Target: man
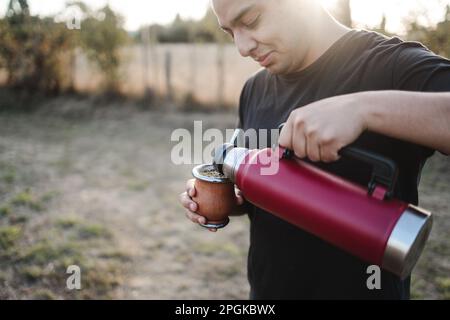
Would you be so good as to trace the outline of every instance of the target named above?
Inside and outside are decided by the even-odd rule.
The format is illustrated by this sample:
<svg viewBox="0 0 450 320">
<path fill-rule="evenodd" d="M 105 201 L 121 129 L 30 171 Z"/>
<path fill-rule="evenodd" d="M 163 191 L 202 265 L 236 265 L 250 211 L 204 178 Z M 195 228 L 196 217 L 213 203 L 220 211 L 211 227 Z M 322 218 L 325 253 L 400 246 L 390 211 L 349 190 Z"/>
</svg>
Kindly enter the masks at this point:
<svg viewBox="0 0 450 320">
<path fill-rule="evenodd" d="M 273 129 L 281 123 L 286 122 L 279 138 L 280 145 L 294 150 L 295 154 L 323 169 L 366 187 L 370 178 L 371 168 L 357 161 L 339 158 L 338 151 L 343 147 L 350 144 L 378 153 L 394 160 L 399 165 L 399 176 L 394 197 L 413 204 L 419 203 L 417 191 L 421 168 L 436 149 L 450 155 L 450 61 L 435 55 L 418 43 L 404 42 L 396 38 L 390 39 L 373 32 L 350 30 L 336 21 L 315 0 L 213 0 L 213 6 L 221 28 L 231 35 L 241 55 L 255 59 L 264 68 L 247 81 L 241 94 L 239 112 L 240 128 Z M 248 276 L 251 288 L 251 298 L 258 299 L 405 299 L 409 298 L 410 277 L 403 281 L 389 272 L 381 272 L 381 290 L 369 290 L 366 285 L 368 264 L 248 203 L 237 192 L 237 201 L 248 214 L 251 222 L 248 264 Z M 195 190 L 191 179 L 180 199 L 191 221 L 204 223 L 205 219 L 195 213 L 197 206 L 192 200 Z"/>
</svg>

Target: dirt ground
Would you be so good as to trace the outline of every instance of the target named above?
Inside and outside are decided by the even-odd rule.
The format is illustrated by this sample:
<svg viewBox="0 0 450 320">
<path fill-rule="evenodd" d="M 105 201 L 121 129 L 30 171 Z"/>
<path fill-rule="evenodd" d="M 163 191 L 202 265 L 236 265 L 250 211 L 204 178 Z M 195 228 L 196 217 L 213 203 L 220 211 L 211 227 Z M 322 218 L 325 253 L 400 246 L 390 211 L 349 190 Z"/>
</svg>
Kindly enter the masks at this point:
<svg viewBox="0 0 450 320">
<path fill-rule="evenodd" d="M 89 111 L 91 106 L 84 101 L 56 99 L 34 114 L 12 113 L 0 113 L 0 243 L 0 298 L 57 298 L 196 299 L 247 299 L 249 291 L 246 275 L 249 223 L 246 217 L 233 218 L 229 226 L 217 233 L 211 233 L 187 221 L 177 198 L 190 174 L 193 165 L 173 165 L 170 158 L 171 148 L 177 143 L 170 140 L 171 132 L 178 127 L 193 130 L 193 120 L 203 120 L 203 128 L 233 128 L 236 116 L 231 113 L 167 113 L 160 111 L 144 111 L 126 106 L 114 105 Z M 450 241 L 448 232 L 450 225 L 450 159 L 436 154 L 425 168 L 421 188 L 421 206 L 435 212 L 435 222 L 430 241 L 413 275 L 413 297 L 419 299 L 450 298 Z M 71 257 L 66 249 L 58 251 L 63 255 L 38 256 L 31 260 L 28 249 L 43 239 L 49 244 L 81 243 L 75 248 L 69 248 L 78 254 Z M 68 263 L 83 265 L 81 282 L 85 289 L 75 292 L 65 289 L 66 274 L 64 268 Z M 98 291 L 83 280 L 83 273 L 102 285 L 102 291 Z M 43 281 L 56 272 L 60 274 L 51 281 Z M 6 252 L 13 246 L 15 251 Z M 90 294 L 80 294 L 84 290 Z"/>
</svg>

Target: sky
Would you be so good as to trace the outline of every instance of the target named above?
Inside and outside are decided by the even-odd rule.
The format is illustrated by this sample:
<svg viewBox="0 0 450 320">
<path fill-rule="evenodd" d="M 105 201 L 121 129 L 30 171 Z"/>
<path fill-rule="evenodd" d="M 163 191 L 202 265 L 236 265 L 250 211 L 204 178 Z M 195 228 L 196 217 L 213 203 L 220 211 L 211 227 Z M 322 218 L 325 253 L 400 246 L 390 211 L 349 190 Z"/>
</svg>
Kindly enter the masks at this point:
<svg viewBox="0 0 450 320">
<path fill-rule="evenodd" d="M 115 10 L 121 13 L 125 18 L 125 28 L 130 31 L 137 30 L 140 26 L 155 23 L 166 24 L 171 22 L 178 12 L 184 18 L 189 18 L 198 19 L 203 16 L 209 4 L 209 0 L 90 0 L 85 2 L 95 9 L 104 6 L 107 2 Z M 400 34 L 404 31 L 401 24 L 410 13 L 426 11 L 431 21 L 424 21 L 422 22 L 432 24 L 442 20 L 444 9 L 446 4 L 450 4 L 450 0 L 351 0 L 352 14 L 356 27 L 374 26 L 378 25 L 384 12 L 387 18 L 387 30 Z M 62 11 L 67 0 L 28 0 L 32 14 L 47 15 L 52 15 Z M 9 0 L 0 0 L 0 15 L 4 16 Z M 329 7 L 334 5 L 335 0 L 317 0 L 322 2 Z"/>
</svg>

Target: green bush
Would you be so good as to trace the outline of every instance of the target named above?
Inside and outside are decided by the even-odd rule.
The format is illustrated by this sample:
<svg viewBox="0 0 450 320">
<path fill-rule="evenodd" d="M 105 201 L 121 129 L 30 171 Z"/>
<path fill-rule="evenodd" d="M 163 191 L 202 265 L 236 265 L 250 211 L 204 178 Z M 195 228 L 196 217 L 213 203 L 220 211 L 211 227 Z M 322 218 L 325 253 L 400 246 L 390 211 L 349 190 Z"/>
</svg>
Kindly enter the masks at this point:
<svg viewBox="0 0 450 320">
<path fill-rule="evenodd" d="M 445 57 L 450 58 L 450 5 L 447 5 L 444 16 L 443 20 L 436 24 L 436 26 L 426 27 L 420 24 L 415 20 L 408 24 L 408 39 L 418 41 L 423 43 L 431 50 L 437 54 L 441 55 Z"/>
<path fill-rule="evenodd" d="M 28 11 L 16 13 L 10 11 L 0 22 L 0 65 L 6 69 L 8 75 L 7 84 L 13 87 L 23 89 L 30 91 L 40 91 L 46 93 L 58 93 L 71 82 L 65 75 L 65 69 L 66 61 L 73 47 L 73 38 L 62 23 L 55 23 L 52 18 L 43 18 L 29 15 Z"/>
<path fill-rule="evenodd" d="M 123 18 L 112 10 L 108 5 L 98 11 L 92 12 L 85 6 L 78 2 L 77 4 L 87 17 L 82 21 L 79 36 L 80 44 L 90 60 L 95 64 L 103 75 L 105 88 L 105 91 L 115 93 L 119 91 L 119 85 L 120 75 L 119 70 L 122 59 L 120 55 L 119 49 L 127 43 L 128 35 L 122 27 L 123 23 Z"/>
<path fill-rule="evenodd" d="M 91 11 L 88 6 L 81 2 L 68 3 L 67 7 L 78 6 L 85 16 L 80 30 L 69 30 L 64 22 L 55 22 L 54 17 L 42 18 L 30 15 L 25 0 L 20 0 L 19 2 L 11 0 L 7 13 L 4 18 L 0 20 L 0 68 L 4 68 L 7 72 L 7 85 L 16 88 L 23 89 L 28 92 L 40 92 L 57 94 L 66 89 L 72 89 L 73 81 L 72 67 L 74 60 L 74 49 L 79 46 L 86 52 L 88 59 L 96 65 L 103 76 L 106 92 L 119 92 L 119 70 L 122 60 L 118 50 L 127 42 L 128 36 L 122 26 L 124 20 L 107 6 L 97 11 Z"/>
</svg>

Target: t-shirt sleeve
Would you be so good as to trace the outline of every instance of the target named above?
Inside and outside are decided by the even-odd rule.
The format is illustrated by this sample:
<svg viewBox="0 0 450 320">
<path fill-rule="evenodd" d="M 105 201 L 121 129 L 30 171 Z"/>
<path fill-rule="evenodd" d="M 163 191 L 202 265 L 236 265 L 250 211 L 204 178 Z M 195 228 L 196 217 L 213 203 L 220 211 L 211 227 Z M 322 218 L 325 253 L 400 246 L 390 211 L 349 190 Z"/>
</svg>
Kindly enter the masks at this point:
<svg viewBox="0 0 450 320">
<path fill-rule="evenodd" d="M 394 65 L 393 76 L 393 86 L 398 90 L 432 92 L 445 92 L 450 91 L 450 60 L 444 58 L 433 53 L 419 43 L 413 42 L 406 42 L 400 46 L 398 55 Z"/>
<path fill-rule="evenodd" d="M 398 90 L 428 92 L 450 92 L 450 60 L 433 53 L 419 43 L 413 42 L 408 42 L 402 47 L 397 57 L 393 74 L 393 80 L 394 88 Z M 429 157 L 433 154 L 434 150 L 422 146 L 422 151 L 425 157 Z"/>
</svg>

